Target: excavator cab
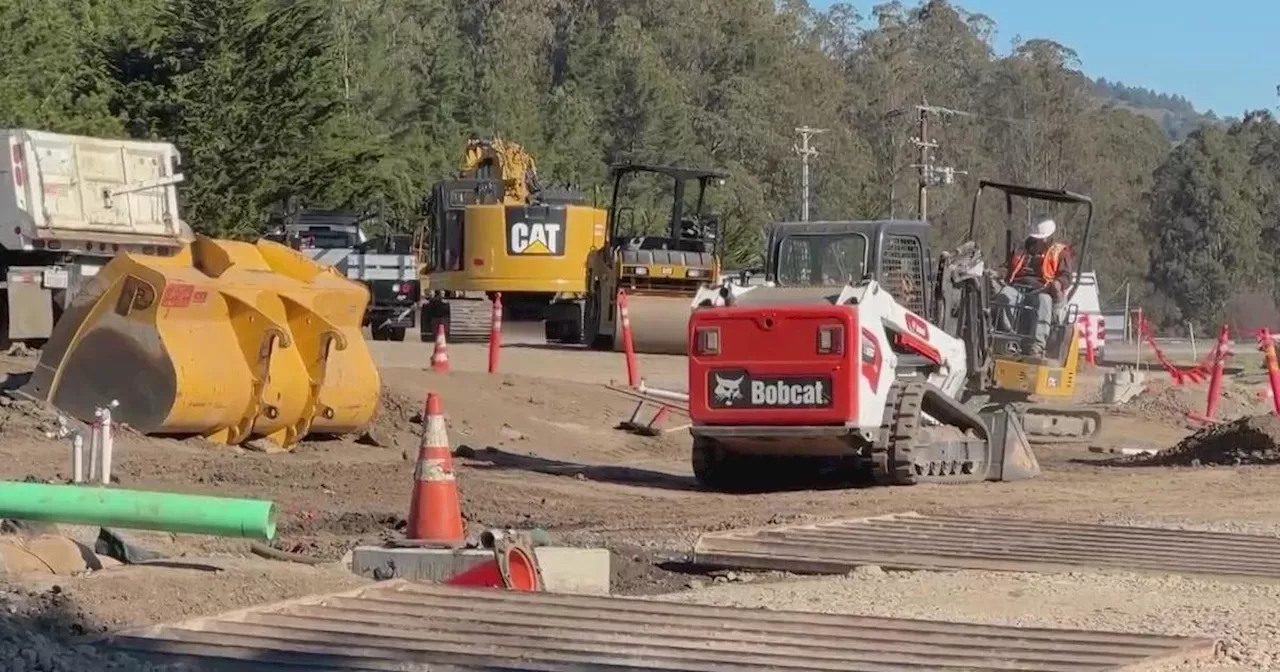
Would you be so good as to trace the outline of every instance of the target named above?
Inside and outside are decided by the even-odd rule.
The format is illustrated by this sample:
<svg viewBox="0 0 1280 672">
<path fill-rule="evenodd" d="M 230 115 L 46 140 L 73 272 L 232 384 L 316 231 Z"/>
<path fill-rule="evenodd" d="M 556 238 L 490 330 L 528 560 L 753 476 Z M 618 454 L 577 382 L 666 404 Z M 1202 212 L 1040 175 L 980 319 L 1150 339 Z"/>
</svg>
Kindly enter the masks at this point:
<svg viewBox="0 0 1280 672">
<path fill-rule="evenodd" d="M 684 354 L 687 348 L 687 326 L 693 297 L 701 286 L 720 282 L 721 228 L 719 217 L 705 209 L 710 188 L 729 178 L 727 173 L 716 170 L 624 163 L 611 167 L 613 187 L 606 232 L 608 247 L 592 256 L 589 282 L 591 287 L 584 311 L 584 342 L 595 348 L 620 348 L 622 343 L 615 299 L 619 291 L 626 291 L 633 342 L 637 353 Z M 647 182 L 665 182 L 662 203 L 669 195 L 670 207 L 662 232 L 648 232 L 638 221 L 635 193 L 648 193 L 634 181 L 646 175 L 654 177 Z"/>
<path fill-rule="evenodd" d="M 1075 375 L 1078 365 L 1081 338 L 1077 324 L 1078 312 L 1072 301 L 1085 267 L 1093 219 L 1093 203 L 1090 197 L 1070 191 L 1011 184 L 982 180 L 974 196 L 968 240 L 976 241 L 979 205 L 984 191 L 999 191 L 1003 196 L 1005 221 L 1003 246 L 1006 269 L 1011 268 L 1014 256 L 1024 239 L 1025 218 L 1015 216 L 1015 200 L 1082 206 L 1086 213 L 1084 226 L 1075 235 L 1065 237 L 1075 263 L 1074 277 L 1064 296 L 1054 303 L 1043 357 L 1032 356 L 1037 317 L 1035 309 L 1024 302 L 1006 307 L 995 299 L 1009 277 L 1002 277 L 987 288 L 991 310 L 990 341 L 986 346 L 992 359 L 990 386 L 996 391 L 1055 398 L 1070 399 L 1075 396 Z M 1010 319 L 1006 327 L 998 317 L 1002 309 Z"/>
</svg>

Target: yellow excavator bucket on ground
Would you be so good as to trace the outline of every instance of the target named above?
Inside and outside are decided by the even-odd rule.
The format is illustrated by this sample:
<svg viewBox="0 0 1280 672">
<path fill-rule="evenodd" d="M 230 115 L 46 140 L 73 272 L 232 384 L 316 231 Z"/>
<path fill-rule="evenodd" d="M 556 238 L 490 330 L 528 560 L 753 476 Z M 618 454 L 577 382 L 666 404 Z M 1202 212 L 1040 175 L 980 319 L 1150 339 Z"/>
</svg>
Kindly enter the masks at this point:
<svg viewBox="0 0 1280 672">
<path fill-rule="evenodd" d="M 255 244 L 200 237 L 173 257 L 120 253 L 86 284 L 61 317 L 24 392 L 84 421 L 92 420 L 95 409 L 119 401 L 112 417 L 145 434 L 200 435 L 219 443 L 239 444 L 251 439 L 264 439 L 289 448 L 309 434 L 339 434 L 358 431 L 370 424 L 379 400 L 380 378 L 360 328 L 370 298 L 368 289 L 280 244 L 263 240 Z"/>
</svg>

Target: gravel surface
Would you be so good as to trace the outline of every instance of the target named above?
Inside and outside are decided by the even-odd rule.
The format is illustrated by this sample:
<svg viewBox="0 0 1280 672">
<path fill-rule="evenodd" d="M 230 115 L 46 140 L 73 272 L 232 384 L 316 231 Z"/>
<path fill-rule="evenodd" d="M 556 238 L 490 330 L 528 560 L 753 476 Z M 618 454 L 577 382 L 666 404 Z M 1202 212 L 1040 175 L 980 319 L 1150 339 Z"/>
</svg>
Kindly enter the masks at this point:
<svg viewBox="0 0 1280 672">
<path fill-rule="evenodd" d="M 689 468 L 689 435 L 678 431 L 653 440 L 614 430 L 636 403 L 599 385 L 626 375 L 620 354 L 508 346 L 501 376 L 486 375 L 486 349 L 450 346 L 454 374 L 445 377 L 425 371 L 430 344 L 371 343 L 382 369 L 383 411 L 366 436 L 305 442 L 286 455 L 120 433 L 115 472 L 122 487 L 272 499 L 280 508 L 278 547 L 336 561 L 355 543 L 376 542 L 401 527 L 410 492 L 423 398 L 428 391 L 442 394 L 468 527 L 543 527 L 561 544 L 605 546 L 614 552 L 614 588 L 619 593 L 650 594 L 700 582 L 714 587 L 689 593 L 695 599 L 754 599 L 743 604 L 995 622 L 1033 622 L 1042 626 L 1133 629 L 1221 636 L 1239 662 L 1220 669 L 1280 669 L 1276 611 L 1280 602 L 1267 589 L 1137 577 L 980 575 L 889 575 L 818 581 L 775 575 L 691 576 L 681 561 L 701 532 L 911 511 L 953 512 L 958 498 L 973 513 L 1091 522 L 1100 521 L 1269 533 L 1280 532 L 1280 470 L 1273 466 L 1108 468 L 1082 447 L 1036 447 L 1044 473 L 1034 481 L 937 487 L 847 489 L 847 484 L 820 484 L 752 495 L 725 495 L 696 489 Z M 251 559 L 244 542 L 186 535 L 129 533 L 131 542 L 185 561 L 211 560 L 221 571 L 135 566 L 82 575 L 15 579 L 18 607 L 0 627 L 0 659 L 41 663 L 40 651 L 78 633 L 181 619 L 342 588 L 355 579 L 345 572 Z M 69 461 L 65 443 L 44 438 L 54 416 L 32 404 L 0 398 L 0 478 L 64 482 Z M 1171 447 L 1188 436 L 1183 415 L 1203 406 L 1203 388 L 1180 388 L 1110 414 L 1096 443 L 1103 447 Z M 682 358 L 641 357 L 645 379 L 667 385 L 686 376 Z M 1244 385 L 1228 386 L 1222 416 L 1257 414 L 1262 407 Z M 64 668 L 30 666 L 26 669 L 121 669 L 72 646 Z M 33 360 L 0 357 L 0 370 L 28 372 Z M 15 626 L 27 632 L 18 644 Z"/>
<path fill-rule="evenodd" d="M 1106 573 L 1031 574 L 979 572 L 886 572 L 875 566 L 860 568 L 843 577 L 798 578 L 782 582 L 754 583 L 750 574 L 737 573 L 727 582 L 661 596 L 654 599 L 714 605 L 982 623 L 1017 626 L 1132 632 L 1218 638 L 1226 651 L 1212 660 L 1157 667 L 1156 672 L 1196 672 L 1280 669 L 1280 586 L 1195 580 L 1180 577 Z"/>
<path fill-rule="evenodd" d="M 180 670 L 177 666 L 155 666 L 141 663 L 123 654 L 109 653 L 91 646 L 70 643 L 70 638 L 87 634 L 83 616 L 59 586 L 44 591 L 30 591 L 14 587 L 0 588 L 0 668 L 8 672 L 155 672 Z"/>
</svg>

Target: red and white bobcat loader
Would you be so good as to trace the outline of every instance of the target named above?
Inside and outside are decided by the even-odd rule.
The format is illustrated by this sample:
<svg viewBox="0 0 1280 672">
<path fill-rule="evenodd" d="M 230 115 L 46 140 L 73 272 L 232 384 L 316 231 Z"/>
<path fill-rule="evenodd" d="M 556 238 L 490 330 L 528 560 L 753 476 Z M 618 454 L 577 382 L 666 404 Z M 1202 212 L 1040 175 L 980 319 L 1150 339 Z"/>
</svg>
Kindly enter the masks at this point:
<svg viewBox="0 0 1280 672">
<path fill-rule="evenodd" d="M 694 442 L 692 461 L 696 479 L 707 488 L 730 489 L 763 484 L 787 458 L 848 457 L 868 468 L 878 483 L 907 485 L 925 482 L 1008 481 L 1035 477 L 1040 470 L 1015 409 L 998 406 L 977 411 L 959 402 L 969 376 L 965 343 L 922 317 L 935 299 L 927 243 L 928 225 L 922 222 L 882 221 L 779 224 L 771 236 L 767 266 L 771 286 L 705 288 L 697 295 L 689 331 L 689 404 Z M 965 271 L 980 276 L 984 270 L 980 262 Z"/>
</svg>

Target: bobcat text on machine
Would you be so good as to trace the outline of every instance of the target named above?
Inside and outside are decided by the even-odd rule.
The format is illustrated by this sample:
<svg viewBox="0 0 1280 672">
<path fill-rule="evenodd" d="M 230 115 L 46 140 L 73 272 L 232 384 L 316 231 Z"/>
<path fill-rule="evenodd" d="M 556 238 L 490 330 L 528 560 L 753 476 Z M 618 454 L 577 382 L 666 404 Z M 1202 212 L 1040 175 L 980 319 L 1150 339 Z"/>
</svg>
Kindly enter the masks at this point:
<svg viewBox="0 0 1280 672">
<path fill-rule="evenodd" d="M 927 319 L 936 300 L 928 254 L 928 223 L 907 221 L 783 223 L 771 229 L 766 266 L 772 285 L 708 287 L 697 294 L 689 329 L 689 406 L 694 440 L 692 462 L 696 479 L 705 486 L 718 489 L 756 486 L 772 477 L 783 462 L 810 457 L 850 457 L 882 484 L 1025 479 L 1040 473 L 1016 409 L 1000 405 L 976 409 L 960 402 L 970 377 L 966 344 Z M 969 268 L 981 278 L 984 270 L 980 264 Z"/>
<path fill-rule="evenodd" d="M 285 244 L 321 264 L 333 267 L 347 278 L 365 285 L 370 293 L 370 301 L 363 319 L 363 326 L 369 326 L 373 340 L 404 341 L 407 332 L 416 326 L 420 289 L 416 261 L 411 248 L 412 236 L 390 234 L 374 237 L 366 235 L 365 224 L 378 217 L 376 213 L 298 209 L 290 202 L 266 235 L 266 239 Z"/>
<path fill-rule="evenodd" d="M 171 143 L 95 138 L 21 129 L 0 129 L 0 262 L 4 269 L 0 315 L 0 345 L 21 341 L 41 345 L 82 285 L 120 252 L 173 255 L 195 236 L 179 215 L 176 185 L 183 181 L 178 150 Z"/>
</svg>

